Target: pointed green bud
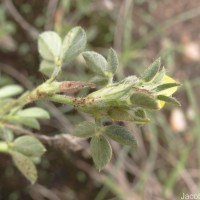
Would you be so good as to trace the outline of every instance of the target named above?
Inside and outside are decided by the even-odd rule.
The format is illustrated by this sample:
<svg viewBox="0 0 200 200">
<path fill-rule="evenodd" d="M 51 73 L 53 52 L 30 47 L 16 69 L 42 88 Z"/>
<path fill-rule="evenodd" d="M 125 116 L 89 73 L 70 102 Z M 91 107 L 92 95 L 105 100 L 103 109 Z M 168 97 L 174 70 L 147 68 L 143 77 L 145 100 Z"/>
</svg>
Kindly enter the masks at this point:
<svg viewBox="0 0 200 200">
<path fill-rule="evenodd" d="M 142 79 L 146 82 L 148 82 L 152 80 L 156 75 L 160 68 L 161 62 L 159 57 L 158 59 L 153 62 L 144 72 L 142 76 Z"/>
<path fill-rule="evenodd" d="M 180 106 L 181 105 L 180 102 L 175 99 L 175 98 L 163 95 L 158 95 L 157 98 L 158 99 L 162 101 L 166 101 L 164 102 L 169 103 L 176 105 L 176 106 Z"/>
<path fill-rule="evenodd" d="M 92 137 L 90 144 L 91 155 L 93 160 L 96 167 L 99 171 L 103 169 L 110 161 L 112 156 L 112 149 L 109 143 L 105 137 L 101 135 L 100 136 L 96 136 Z"/>
<path fill-rule="evenodd" d="M 106 126 L 104 131 L 105 135 L 107 135 L 109 137 L 113 140 L 121 144 L 125 145 L 134 146 L 134 147 L 137 146 L 137 143 L 134 136 L 124 127 L 117 125 L 109 125 L 111 126 Z"/>
<path fill-rule="evenodd" d="M 155 98 L 151 95 L 143 93 L 134 93 L 132 94 L 130 99 L 133 105 L 146 109 L 155 110 L 159 109 L 159 107 L 158 103 Z"/>
</svg>

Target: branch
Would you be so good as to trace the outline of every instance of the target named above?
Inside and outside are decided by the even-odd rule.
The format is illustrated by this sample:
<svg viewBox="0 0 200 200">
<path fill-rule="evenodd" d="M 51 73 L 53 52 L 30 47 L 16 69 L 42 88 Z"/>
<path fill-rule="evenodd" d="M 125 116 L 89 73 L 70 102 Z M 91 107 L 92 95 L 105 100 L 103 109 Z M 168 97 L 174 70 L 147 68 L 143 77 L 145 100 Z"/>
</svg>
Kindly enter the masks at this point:
<svg viewBox="0 0 200 200">
<path fill-rule="evenodd" d="M 84 147 L 84 142 L 83 140 L 73 136 L 69 134 L 61 134 L 54 136 L 47 136 L 41 133 L 34 133 L 28 130 L 18 126 L 11 124 L 4 124 L 4 128 L 5 127 L 14 131 L 17 133 L 24 135 L 27 135 L 35 137 L 40 140 L 44 144 L 57 149 L 64 150 L 69 149 L 73 151 L 78 151 L 83 149 Z"/>
</svg>

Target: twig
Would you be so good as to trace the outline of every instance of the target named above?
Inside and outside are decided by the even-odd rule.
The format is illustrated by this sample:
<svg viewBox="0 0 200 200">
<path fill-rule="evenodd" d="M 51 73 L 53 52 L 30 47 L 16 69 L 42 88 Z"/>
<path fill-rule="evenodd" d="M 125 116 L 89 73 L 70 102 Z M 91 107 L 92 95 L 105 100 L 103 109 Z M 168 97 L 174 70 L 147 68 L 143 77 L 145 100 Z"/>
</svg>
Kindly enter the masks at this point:
<svg viewBox="0 0 200 200">
<path fill-rule="evenodd" d="M 52 23 L 54 15 L 55 14 L 58 2 L 58 0 L 49 0 L 48 6 L 47 7 L 46 22 L 45 26 L 45 30 L 52 29 L 53 23 Z"/>
<path fill-rule="evenodd" d="M 20 134 L 27 135 L 35 137 L 41 141 L 43 143 L 51 147 L 58 149 L 64 150 L 69 149 L 73 151 L 78 151 L 84 148 L 84 141 L 80 139 L 69 134 L 61 134 L 54 136 L 50 137 L 45 135 L 41 133 L 34 133 L 28 130 L 18 126 L 11 124 L 4 124 L 4 128 L 5 127 L 14 131 Z"/>
<path fill-rule="evenodd" d="M 20 26 L 34 39 L 36 39 L 38 35 L 39 34 L 37 29 L 28 23 L 20 14 L 15 7 L 12 1 L 10 0 L 4 0 L 4 3 L 6 8 L 9 13 Z"/>
</svg>

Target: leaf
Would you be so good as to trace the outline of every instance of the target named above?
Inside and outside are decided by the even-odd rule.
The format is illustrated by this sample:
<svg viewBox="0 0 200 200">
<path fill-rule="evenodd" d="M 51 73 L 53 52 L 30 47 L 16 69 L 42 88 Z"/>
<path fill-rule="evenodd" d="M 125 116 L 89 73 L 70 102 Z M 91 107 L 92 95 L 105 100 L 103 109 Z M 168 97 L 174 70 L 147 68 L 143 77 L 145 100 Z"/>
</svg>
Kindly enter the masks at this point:
<svg viewBox="0 0 200 200">
<path fill-rule="evenodd" d="M 131 101 L 133 105 L 141 107 L 146 109 L 155 110 L 159 108 L 158 103 L 154 97 L 148 94 L 142 93 L 133 93 L 131 96 Z"/>
<path fill-rule="evenodd" d="M 24 125 L 30 128 L 35 128 L 33 129 L 39 130 L 40 129 L 40 125 L 38 121 L 35 119 L 34 118 L 20 117 L 16 116 L 18 117 L 13 118 L 13 121 L 17 121 L 16 122 Z"/>
<path fill-rule="evenodd" d="M 96 136 L 92 137 L 90 144 L 91 155 L 95 164 L 96 167 L 99 171 L 102 170 L 111 159 L 112 155 L 112 151 L 111 147 L 109 143 L 105 137 L 100 135 L 101 136 Z"/>
<path fill-rule="evenodd" d="M 42 143 L 34 137 L 30 136 L 20 136 L 22 137 L 18 137 L 14 142 L 12 147 L 11 145 L 12 150 L 16 151 L 25 155 L 25 156 L 32 157 L 38 157 L 42 155 L 43 155 L 46 150 Z"/>
<path fill-rule="evenodd" d="M 121 144 L 126 145 L 133 146 L 133 147 L 137 146 L 137 143 L 134 136 L 125 128 L 121 126 L 117 125 L 109 125 L 111 126 L 106 126 L 105 129 L 104 133 L 109 137 L 114 140 Z"/>
<path fill-rule="evenodd" d="M 158 95 L 157 98 L 158 99 L 162 101 L 164 101 L 168 103 L 174 104 L 175 105 L 180 106 L 180 102 L 175 99 L 176 98 L 166 96 L 164 95 Z"/>
<path fill-rule="evenodd" d="M 118 61 L 118 57 L 116 51 L 114 49 L 110 48 L 108 52 L 108 56 L 107 61 L 108 62 L 107 71 L 111 72 L 113 74 L 115 73 L 118 67 L 119 62 Z"/>
<path fill-rule="evenodd" d="M 146 119 L 147 118 L 146 114 L 144 110 L 139 108 L 140 109 L 136 109 L 135 112 L 135 114 L 137 117 Z"/>
<path fill-rule="evenodd" d="M 4 128 L 0 128 L 0 138 L 5 141 L 8 142 L 12 142 L 14 138 L 14 134 L 13 133 L 10 129 Z"/>
<path fill-rule="evenodd" d="M 86 121 L 81 123 L 77 126 L 76 125 L 73 135 L 74 135 L 78 137 L 86 138 L 94 136 L 96 131 L 96 127 L 94 123 Z"/>
<path fill-rule="evenodd" d="M 64 63 L 68 63 L 80 54 L 85 48 L 87 41 L 86 35 L 84 30 L 80 27 L 76 27 L 72 29 L 71 29 L 65 37 L 63 42 L 62 49 L 61 58 L 66 62 Z"/>
<path fill-rule="evenodd" d="M 17 113 L 18 116 L 23 117 L 27 117 L 41 119 L 49 119 L 50 117 L 49 113 L 45 110 L 41 108 L 37 107 L 31 107 L 33 108 L 29 108 L 21 110 L 18 112 Z"/>
<path fill-rule="evenodd" d="M 169 89 L 170 88 L 176 87 L 181 85 L 178 83 L 164 83 L 166 84 L 162 84 L 158 86 L 155 88 L 153 89 L 156 90 L 158 92 Z"/>
<path fill-rule="evenodd" d="M 138 124 L 144 124 L 149 122 L 150 120 L 147 116 L 145 111 L 143 109 L 139 108 L 137 108 L 137 110 L 136 108 L 134 112 L 135 116 L 135 122 Z"/>
<path fill-rule="evenodd" d="M 42 60 L 39 67 L 39 71 L 46 76 L 49 77 L 51 76 L 54 70 L 55 66 L 53 62 L 50 62 L 46 60 Z"/>
<path fill-rule="evenodd" d="M 99 75 L 101 75 L 105 76 L 105 72 L 107 68 L 108 64 L 105 58 L 101 55 L 93 51 L 87 51 L 83 53 L 83 56 L 87 64 L 91 69 L 93 72 Z"/>
<path fill-rule="evenodd" d="M 163 69 L 157 74 L 153 80 L 153 83 L 159 84 L 163 79 L 166 73 L 166 70 L 163 66 Z"/>
<path fill-rule="evenodd" d="M 23 88 L 19 85 L 13 84 L 14 85 L 9 85 L 5 86 L 0 89 L 0 98 L 6 98 L 14 96 L 19 94 L 23 92 Z"/>
<path fill-rule="evenodd" d="M 156 75 L 160 68 L 160 64 L 161 64 L 160 58 L 159 58 L 153 62 L 144 72 L 142 76 L 142 79 L 146 82 L 148 82 L 152 80 Z"/>
<path fill-rule="evenodd" d="M 39 35 L 38 44 L 38 49 L 39 53 L 43 59 L 50 61 L 54 61 L 53 62 L 58 59 L 60 55 L 61 49 L 62 44 L 60 36 L 56 33 L 52 31 L 47 31 Z"/>
<path fill-rule="evenodd" d="M 108 109 L 108 114 L 110 118 L 116 121 L 133 121 L 137 123 L 145 123 L 149 122 L 149 119 L 148 118 L 139 116 L 134 113 L 133 110 L 132 110 L 125 108 L 120 108 L 114 107 L 109 110 Z"/>
<path fill-rule="evenodd" d="M 92 82 L 97 84 L 98 85 L 106 85 L 108 82 L 108 77 L 102 76 L 96 75 L 98 76 L 94 76 L 92 79 L 91 78 L 89 82 Z"/>
<path fill-rule="evenodd" d="M 16 166 L 23 175 L 33 184 L 36 182 L 37 178 L 37 171 L 35 166 L 31 159 L 18 152 L 13 151 L 12 150 L 11 155 Z"/>
</svg>

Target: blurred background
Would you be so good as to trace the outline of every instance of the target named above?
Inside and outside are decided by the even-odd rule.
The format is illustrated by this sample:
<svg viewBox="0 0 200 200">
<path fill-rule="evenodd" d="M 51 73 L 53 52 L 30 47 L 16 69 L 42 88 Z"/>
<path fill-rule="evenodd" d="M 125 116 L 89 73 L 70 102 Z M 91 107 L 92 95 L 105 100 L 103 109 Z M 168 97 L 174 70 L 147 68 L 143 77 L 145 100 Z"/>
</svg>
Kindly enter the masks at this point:
<svg viewBox="0 0 200 200">
<path fill-rule="evenodd" d="M 56 30 L 62 37 L 73 27 L 79 25 L 86 29 L 88 40 L 87 49 L 96 51 L 104 55 L 111 46 L 118 52 L 120 63 L 120 68 L 117 73 L 115 80 L 119 80 L 128 75 L 138 75 L 155 59 L 160 56 L 163 64 L 171 76 L 183 84 L 175 96 L 182 104 L 181 108 L 166 105 L 164 109 L 155 113 L 149 113 L 152 122 L 141 128 L 136 127 L 133 123 L 121 123 L 129 128 L 137 138 L 138 144 L 137 149 L 121 146 L 113 141 L 113 157 L 111 162 L 100 174 L 95 168 L 89 155 L 89 145 L 86 141 L 80 151 L 76 151 L 72 148 L 48 146 L 48 150 L 38 165 L 39 181 L 34 185 L 30 185 L 14 166 L 9 156 L 0 153 L 0 200 L 125 200 L 151 200 L 179 199 L 184 194 L 198 194 L 200 190 L 200 107 L 198 103 L 200 99 L 200 5 L 199 0 L 119 0 L 44 0 L 40 1 L 32 0 L 0 0 L 0 86 L 15 82 L 21 84 L 25 89 L 30 89 L 44 81 L 47 78 L 38 71 L 40 60 L 37 49 L 37 40 L 38 34 L 46 30 Z M 57 104 L 39 102 L 39 105 L 48 109 L 52 116 L 51 120 L 41 122 L 42 126 L 41 133 L 50 136 L 61 133 L 71 133 L 76 124 L 91 117 L 75 110 L 71 107 Z M 86 66 L 82 59 L 79 58 L 63 69 L 62 79 L 88 81 L 94 76 Z"/>
</svg>

